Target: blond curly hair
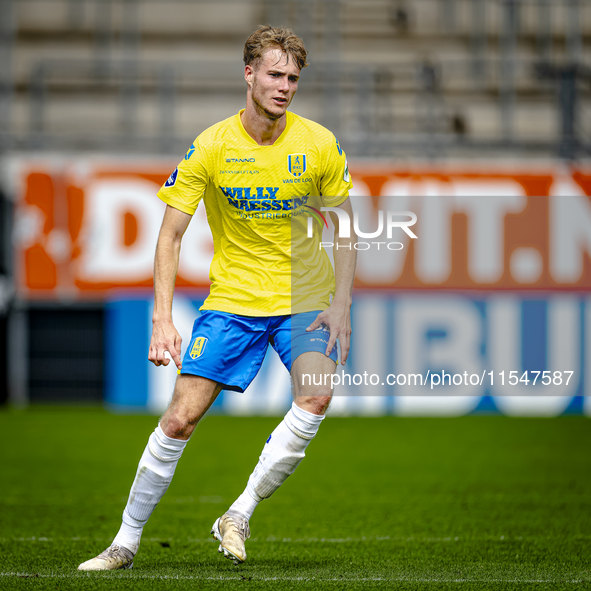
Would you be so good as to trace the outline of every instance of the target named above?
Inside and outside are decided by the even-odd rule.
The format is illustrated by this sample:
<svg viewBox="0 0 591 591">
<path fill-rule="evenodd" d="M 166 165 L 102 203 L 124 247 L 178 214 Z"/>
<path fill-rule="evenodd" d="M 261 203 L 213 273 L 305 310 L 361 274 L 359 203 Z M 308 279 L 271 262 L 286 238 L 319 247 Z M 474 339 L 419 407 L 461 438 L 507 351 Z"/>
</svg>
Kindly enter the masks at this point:
<svg viewBox="0 0 591 591">
<path fill-rule="evenodd" d="M 249 37 L 246 41 L 244 48 L 244 61 L 245 65 L 252 65 L 256 66 L 256 61 L 260 59 L 264 51 L 269 48 L 278 47 L 288 55 L 291 55 L 296 65 L 300 70 L 304 68 L 308 65 L 307 58 L 308 53 L 301 38 L 296 35 L 290 28 L 284 27 L 275 27 L 268 25 L 261 26 L 253 33 Z"/>
</svg>

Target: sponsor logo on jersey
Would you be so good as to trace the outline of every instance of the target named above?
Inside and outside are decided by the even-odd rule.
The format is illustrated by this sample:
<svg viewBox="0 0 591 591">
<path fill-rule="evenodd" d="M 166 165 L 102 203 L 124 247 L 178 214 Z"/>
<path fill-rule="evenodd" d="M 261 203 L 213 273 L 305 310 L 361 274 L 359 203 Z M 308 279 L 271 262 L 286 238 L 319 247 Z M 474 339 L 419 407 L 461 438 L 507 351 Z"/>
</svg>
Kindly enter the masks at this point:
<svg viewBox="0 0 591 591">
<path fill-rule="evenodd" d="M 219 187 L 227 198 L 242 199 L 276 199 L 276 195 L 280 187 Z"/>
<path fill-rule="evenodd" d="M 338 150 L 339 154 L 339 156 L 342 156 L 343 152 L 342 148 L 341 147 L 337 138 L 335 137 L 336 142 L 336 146 Z"/>
<path fill-rule="evenodd" d="M 295 177 L 299 177 L 304 174 L 307 168 L 307 159 L 306 154 L 291 154 L 287 156 L 288 162 L 288 171 Z"/>
<path fill-rule="evenodd" d="M 185 156 L 184 160 L 189 160 L 193 154 L 195 150 L 195 146 L 193 142 Z"/>
<path fill-rule="evenodd" d="M 165 187 L 171 187 L 175 185 L 177 179 L 178 173 L 178 166 L 169 177 L 165 183 Z"/>
<path fill-rule="evenodd" d="M 345 165 L 343 178 L 344 182 L 347 182 L 347 184 L 350 180 L 350 174 L 349 172 L 347 159 L 345 159 Z"/>
<path fill-rule="evenodd" d="M 245 158 L 241 159 L 233 158 L 226 158 L 226 163 L 242 163 L 246 162 L 253 163 L 255 162 L 255 158 Z"/>
<path fill-rule="evenodd" d="M 227 198 L 229 204 L 237 209 L 245 211 L 290 211 L 305 205 L 309 197 L 309 195 L 288 199 L 277 199 L 277 193 L 280 187 L 219 187 Z"/>
<path fill-rule="evenodd" d="M 194 342 L 193 346 L 190 353 L 190 358 L 195 359 L 203 355 L 206 345 L 209 339 L 205 337 L 197 337 Z"/>
</svg>

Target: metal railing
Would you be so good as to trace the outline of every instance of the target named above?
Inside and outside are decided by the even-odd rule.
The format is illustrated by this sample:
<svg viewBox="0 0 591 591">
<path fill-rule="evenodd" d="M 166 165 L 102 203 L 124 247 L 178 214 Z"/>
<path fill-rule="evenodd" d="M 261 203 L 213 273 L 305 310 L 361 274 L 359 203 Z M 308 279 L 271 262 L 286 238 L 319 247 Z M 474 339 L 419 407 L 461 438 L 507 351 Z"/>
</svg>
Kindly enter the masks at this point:
<svg viewBox="0 0 591 591">
<path fill-rule="evenodd" d="M 584 36 L 580 26 L 583 10 L 591 10 L 578 0 L 556 3 L 549 0 L 442 0 L 439 4 L 441 26 L 436 35 L 462 39 L 459 15 L 470 15 L 465 59 L 437 60 L 435 43 L 431 58 L 393 64 L 383 60 L 356 65 L 344 62 L 342 52 L 347 35 L 344 21 L 359 2 L 354 0 L 252 0 L 265 20 L 290 24 L 302 35 L 312 52 L 321 45 L 303 79 L 299 95 L 315 105 L 319 121 L 347 140 L 352 156 L 391 156 L 401 149 L 416 150 L 417 155 L 443 155 L 453 150 L 478 147 L 504 150 L 508 147 L 570 158 L 589 153 L 588 131 L 578 120 L 578 106 L 591 100 L 587 84 L 589 68 L 581 64 L 582 48 L 591 35 Z M 22 89 L 15 95 L 10 64 L 17 30 L 14 0 L 0 1 L 0 149 L 87 148 L 109 150 L 121 148 L 157 152 L 179 151 L 200 129 L 175 129 L 180 95 L 197 97 L 208 91 L 213 102 L 224 96 L 238 96 L 243 90 L 239 58 L 235 62 L 182 60 L 152 62 L 140 58 L 141 30 L 139 7 L 157 0 L 67 0 L 69 26 L 74 31 L 88 21 L 86 11 L 94 7 L 92 57 L 83 59 L 38 59 Z M 89 88 L 88 96 L 116 96 L 111 112 L 116 130 L 90 136 L 82 123 L 76 133 L 52 128 L 47 113 L 60 95 Z M 516 116 L 526 93 L 550 105 L 561 130 L 554 138 L 532 139 L 517 134 Z M 423 0 L 375 0 L 371 4 L 390 16 L 392 36 L 410 34 L 421 26 L 413 22 L 412 12 Z M 474 99 L 489 101 L 489 113 L 500 121 L 500 132 L 489 136 L 473 133 L 465 111 Z M 523 58 L 518 52 L 523 27 L 521 11 L 533 6 L 537 13 L 534 57 Z M 564 14 L 565 64 L 552 58 L 556 38 L 551 19 L 559 8 Z M 28 103 L 27 127 L 18 129 L 11 125 L 10 106 L 16 101 Z M 156 132 L 146 135 L 138 121 L 139 108 L 153 108 L 152 119 L 158 122 Z M 502 21 L 494 32 L 487 29 L 487 13 L 494 7 L 502 11 Z M 464 94 L 450 103 L 449 86 L 464 86 Z M 410 112 L 399 107 L 404 100 L 415 105 Z M 116 7 L 121 18 L 115 27 L 112 13 Z M 491 53 L 493 41 L 498 47 L 498 54 Z M 199 84 L 186 83 L 188 79 L 199 80 Z"/>
<path fill-rule="evenodd" d="M 345 140 L 351 156 L 386 157 L 403 148 L 411 148 L 421 155 L 445 155 L 448 150 L 471 148 L 531 150 L 572 159 L 589 151 L 588 139 L 578 123 L 578 107 L 581 100 L 591 103 L 591 94 L 584 86 L 584 80 L 591 80 L 590 69 L 570 64 L 559 65 L 529 60 L 508 60 L 503 55 L 500 59 L 483 61 L 489 76 L 468 93 L 465 87 L 470 84 L 471 60 L 410 62 L 393 66 L 373 63 L 360 66 L 317 61 L 304 74 L 299 93 L 303 102 L 318 105 L 319 121 Z M 26 133 L 6 136 L 13 146 L 26 149 L 85 148 L 94 149 L 130 149 L 166 153 L 180 151 L 202 130 L 175 125 L 175 110 L 181 94 L 201 103 L 215 102 L 217 96 L 235 96 L 237 105 L 243 103 L 244 87 L 239 62 L 218 61 L 213 69 L 208 62 L 167 62 L 156 64 L 144 61 L 110 63 L 97 74 L 97 63 L 92 60 L 39 61 L 33 72 L 29 86 L 29 128 Z M 67 87 L 85 83 L 96 102 L 103 96 L 112 101 L 112 133 L 98 134 L 79 120 L 76 133 L 52 129 L 46 116 L 54 94 L 59 98 Z M 516 135 L 514 131 L 515 114 L 522 101 L 531 101 L 532 92 L 553 111 L 558 132 L 555 137 L 534 139 Z M 474 100 L 488 101 L 488 114 L 501 122 L 499 132 L 488 136 L 471 133 L 468 111 Z M 154 133 L 146 134 L 136 116 L 142 104 L 152 107 L 152 119 L 158 123 Z M 508 85 L 501 75 L 508 67 L 520 82 L 523 92 L 514 84 Z M 459 88 L 451 106 L 447 95 L 454 87 Z M 204 127 L 217 121 L 219 112 L 213 112 Z"/>
</svg>

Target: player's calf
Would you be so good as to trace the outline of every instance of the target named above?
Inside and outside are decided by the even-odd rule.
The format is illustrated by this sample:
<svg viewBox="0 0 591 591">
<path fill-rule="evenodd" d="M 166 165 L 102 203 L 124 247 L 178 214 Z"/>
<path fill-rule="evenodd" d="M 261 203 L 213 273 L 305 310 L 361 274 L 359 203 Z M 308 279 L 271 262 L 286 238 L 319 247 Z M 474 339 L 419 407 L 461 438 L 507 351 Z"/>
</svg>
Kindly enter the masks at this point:
<svg viewBox="0 0 591 591">
<path fill-rule="evenodd" d="M 268 438 L 255 469 L 251 475 L 244 491 L 225 514 L 214 523 L 211 532 L 220 543 L 218 552 L 223 552 L 226 557 L 234 559 L 238 564 L 246 559 L 244 542 L 250 535 L 249 520 L 259 502 L 271 496 L 295 470 L 304 457 L 307 446 L 316 434 L 324 416 L 316 415 L 300 408 L 294 403 L 282 421 Z"/>
</svg>

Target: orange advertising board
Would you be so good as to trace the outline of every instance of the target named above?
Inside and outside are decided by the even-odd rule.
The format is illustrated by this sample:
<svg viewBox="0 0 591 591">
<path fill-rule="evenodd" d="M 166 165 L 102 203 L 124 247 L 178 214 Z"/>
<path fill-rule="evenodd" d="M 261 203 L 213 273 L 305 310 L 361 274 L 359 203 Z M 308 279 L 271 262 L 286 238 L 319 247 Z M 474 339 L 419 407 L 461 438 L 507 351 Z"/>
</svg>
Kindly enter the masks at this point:
<svg viewBox="0 0 591 591">
<path fill-rule="evenodd" d="M 469 166 L 440 169 L 433 165 L 420 168 L 399 165 L 373 166 L 352 163 L 350 169 L 355 186 L 352 195 L 357 227 L 368 236 L 377 227 L 380 212 L 413 211 L 418 219 L 413 228 L 417 240 L 400 231 L 393 238 L 400 246 L 393 250 L 379 240 L 360 237 L 360 246 L 356 287 L 376 289 L 503 290 L 590 290 L 591 282 L 591 170 L 566 169 L 556 164 L 529 173 L 526 164 L 519 171 Z M 164 160 L 118 163 L 97 158 L 46 160 L 23 158 L 13 160 L 8 168 L 7 186 L 15 200 L 14 242 L 16 286 L 22 297 L 50 299 L 58 297 L 101 299 L 113 288 L 142 289 L 151 288 L 154 247 L 165 206 L 155 195 L 176 165 Z M 200 206 L 183 239 L 177 287 L 206 288 L 213 247 L 204 209 Z"/>
</svg>

